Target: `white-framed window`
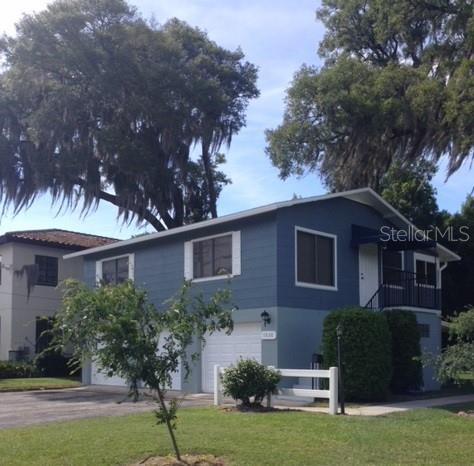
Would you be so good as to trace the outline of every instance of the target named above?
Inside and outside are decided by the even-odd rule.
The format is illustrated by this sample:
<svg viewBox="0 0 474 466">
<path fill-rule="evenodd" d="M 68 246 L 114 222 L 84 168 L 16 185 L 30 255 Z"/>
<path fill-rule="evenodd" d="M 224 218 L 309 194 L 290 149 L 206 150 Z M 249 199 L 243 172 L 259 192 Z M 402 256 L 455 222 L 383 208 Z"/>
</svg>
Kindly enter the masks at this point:
<svg viewBox="0 0 474 466">
<path fill-rule="evenodd" d="M 105 258 L 96 262 L 96 280 L 97 284 L 103 283 L 108 284 L 116 284 L 121 283 L 129 279 L 134 280 L 134 254 L 126 254 L 109 258 Z"/>
<path fill-rule="evenodd" d="M 404 256 L 403 251 L 392 250 L 386 249 L 382 249 L 382 280 L 383 284 L 392 285 L 402 285 L 403 274 L 404 268 Z"/>
<path fill-rule="evenodd" d="M 223 279 L 239 275 L 241 274 L 241 258 L 240 231 L 236 231 L 195 239 L 191 241 L 185 242 L 184 265 L 185 277 L 187 280 L 200 281 Z"/>
<path fill-rule="evenodd" d="M 438 279 L 438 272 L 437 268 L 436 257 L 423 254 L 419 253 L 414 253 L 414 268 L 416 275 L 416 283 L 420 285 L 431 287 L 437 287 Z"/>
<path fill-rule="evenodd" d="M 296 226 L 295 229 L 295 282 L 296 286 L 300 286 L 331 290 L 337 290 L 337 236 L 332 234 Z"/>
</svg>

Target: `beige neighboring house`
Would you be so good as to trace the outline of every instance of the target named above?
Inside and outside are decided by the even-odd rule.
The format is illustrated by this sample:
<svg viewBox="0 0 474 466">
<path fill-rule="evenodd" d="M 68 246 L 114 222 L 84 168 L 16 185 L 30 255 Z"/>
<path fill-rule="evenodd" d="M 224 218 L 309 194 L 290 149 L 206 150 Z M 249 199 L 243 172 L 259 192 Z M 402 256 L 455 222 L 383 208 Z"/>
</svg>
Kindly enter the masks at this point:
<svg viewBox="0 0 474 466">
<path fill-rule="evenodd" d="M 61 294 L 57 284 L 68 278 L 82 279 L 82 257 L 64 261 L 63 256 L 69 253 L 112 243 L 116 239 L 57 229 L 6 232 L 0 239 L 0 360 L 20 360 L 33 358 L 36 352 L 41 350 L 39 337 L 47 324 L 47 320 L 40 318 L 54 315 L 61 301 Z"/>
</svg>

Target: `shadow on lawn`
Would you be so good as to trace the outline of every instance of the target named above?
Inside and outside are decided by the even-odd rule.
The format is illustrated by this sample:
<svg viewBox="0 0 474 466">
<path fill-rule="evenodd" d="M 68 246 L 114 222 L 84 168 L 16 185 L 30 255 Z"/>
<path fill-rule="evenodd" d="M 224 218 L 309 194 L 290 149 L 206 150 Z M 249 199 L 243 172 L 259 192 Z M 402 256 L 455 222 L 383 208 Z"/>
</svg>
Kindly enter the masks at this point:
<svg viewBox="0 0 474 466">
<path fill-rule="evenodd" d="M 446 411 L 456 414 L 458 414 L 462 412 L 467 413 L 471 412 L 474 413 L 474 406 L 474 402 L 468 402 L 470 403 L 465 403 L 449 405 L 448 405 L 437 407 L 432 408 Z M 473 415 L 473 420 L 474 418 L 474 414 Z"/>
</svg>

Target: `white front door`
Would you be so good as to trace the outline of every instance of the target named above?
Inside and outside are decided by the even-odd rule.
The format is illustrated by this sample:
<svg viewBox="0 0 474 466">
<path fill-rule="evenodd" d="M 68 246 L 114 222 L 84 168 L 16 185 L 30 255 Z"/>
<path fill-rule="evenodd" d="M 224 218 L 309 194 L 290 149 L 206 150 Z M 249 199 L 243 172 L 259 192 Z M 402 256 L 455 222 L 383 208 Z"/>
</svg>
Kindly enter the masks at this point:
<svg viewBox="0 0 474 466">
<path fill-rule="evenodd" d="M 379 287 L 379 264 L 378 249 L 377 245 L 371 244 L 364 244 L 359 246 L 359 276 L 360 306 L 366 306 L 371 298 L 374 296 Z M 373 305 L 377 306 L 378 302 L 374 302 Z"/>
<path fill-rule="evenodd" d="M 210 335 L 206 335 L 206 342 L 202 354 L 202 391 L 210 393 L 214 388 L 214 366 L 219 365 L 225 367 L 236 362 L 241 358 L 248 359 L 254 359 L 261 362 L 261 353 L 262 349 L 261 334 L 261 325 L 259 321 L 252 323 L 240 323 L 234 324 L 234 329 L 231 335 L 227 335 L 223 332 L 217 332 Z"/>
</svg>

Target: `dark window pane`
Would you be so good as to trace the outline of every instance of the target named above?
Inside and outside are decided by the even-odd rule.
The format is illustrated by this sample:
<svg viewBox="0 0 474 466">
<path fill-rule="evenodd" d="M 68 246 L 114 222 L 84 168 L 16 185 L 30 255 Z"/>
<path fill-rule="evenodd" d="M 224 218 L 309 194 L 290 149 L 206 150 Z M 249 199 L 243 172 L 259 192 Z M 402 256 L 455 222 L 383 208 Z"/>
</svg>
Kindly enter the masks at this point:
<svg viewBox="0 0 474 466">
<path fill-rule="evenodd" d="M 212 240 L 206 240 L 197 242 L 193 243 L 194 267 L 194 278 L 199 278 L 212 276 L 213 274 L 212 244 Z"/>
<path fill-rule="evenodd" d="M 335 286 L 334 253 L 334 241 L 332 238 L 301 231 L 297 231 L 297 281 L 305 283 L 309 283 L 327 286 Z"/>
<path fill-rule="evenodd" d="M 416 260 L 416 268 L 417 282 L 420 283 L 424 283 L 425 277 L 425 262 L 420 260 Z"/>
<path fill-rule="evenodd" d="M 431 286 L 436 286 L 436 265 L 434 262 L 430 262 L 421 260 L 416 260 L 416 280 L 418 284 L 430 285 Z"/>
<path fill-rule="evenodd" d="M 122 258 L 116 259 L 117 267 L 116 279 L 116 283 L 120 283 L 125 281 L 128 280 L 129 276 L 129 259 L 128 257 L 124 257 Z"/>
<path fill-rule="evenodd" d="M 58 282 L 58 257 L 45 256 L 35 255 L 35 263 L 37 267 L 37 280 L 35 284 L 45 286 L 57 286 Z"/>
<path fill-rule="evenodd" d="M 297 234 L 297 281 L 307 283 L 316 283 L 316 269 L 315 265 L 316 259 L 316 244 L 314 235 L 306 232 L 298 231 Z"/>
<path fill-rule="evenodd" d="M 202 242 L 196 242 L 194 243 L 193 244 L 193 278 L 198 278 L 202 277 L 202 254 L 201 250 L 202 246 Z"/>
<path fill-rule="evenodd" d="M 383 250 L 382 263 L 383 261 L 383 282 L 386 284 L 400 284 L 402 280 L 402 254 L 397 251 Z"/>
<path fill-rule="evenodd" d="M 232 238 L 231 234 L 226 236 L 218 237 L 213 240 L 214 246 L 214 275 L 228 275 L 232 273 Z"/>
<path fill-rule="evenodd" d="M 107 284 L 111 284 L 115 283 L 115 260 L 110 260 L 106 261 L 102 261 L 102 281 Z"/>
<path fill-rule="evenodd" d="M 193 242 L 193 278 L 201 278 L 222 275 L 227 275 L 232 273 L 232 235 L 225 235 L 225 236 L 199 241 Z"/>
<path fill-rule="evenodd" d="M 325 237 L 316 235 L 316 257 L 317 279 L 317 283 L 321 285 L 334 286 L 334 272 L 333 268 L 334 264 L 334 255 L 333 246 L 334 242 L 332 238 Z"/>
<path fill-rule="evenodd" d="M 427 284 L 432 286 L 436 286 L 436 267 L 435 263 L 431 262 L 427 262 L 426 264 L 427 276 Z"/>
<path fill-rule="evenodd" d="M 129 260 L 128 256 L 121 258 L 103 261 L 102 264 L 102 281 L 106 284 L 116 284 L 121 283 L 129 279 Z"/>
</svg>

